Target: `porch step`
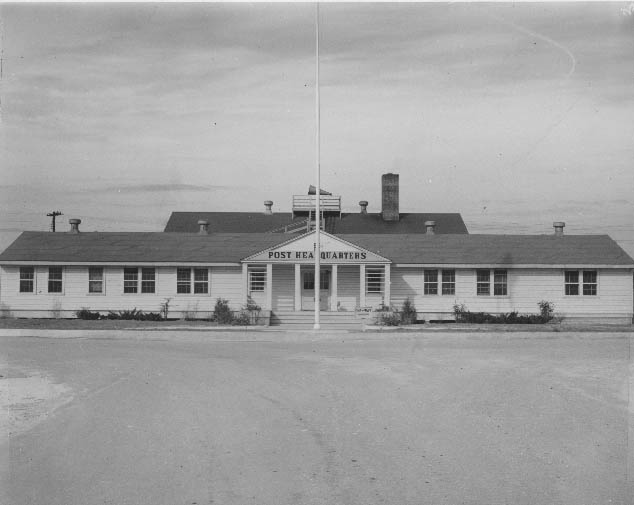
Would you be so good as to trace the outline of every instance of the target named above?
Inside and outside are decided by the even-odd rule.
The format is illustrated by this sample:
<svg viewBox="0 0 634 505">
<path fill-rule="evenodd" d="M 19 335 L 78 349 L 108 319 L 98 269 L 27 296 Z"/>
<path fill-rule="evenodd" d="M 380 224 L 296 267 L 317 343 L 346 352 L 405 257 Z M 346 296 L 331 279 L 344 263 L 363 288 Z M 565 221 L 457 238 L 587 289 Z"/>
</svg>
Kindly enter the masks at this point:
<svg viewBox="0 0 634 505">
<path fill-rule="evenodd" d="M 271 315 L 270 326 L 278 326 L 290 329 L 312 329 L 314 324 L 314 311 L 302 311 L 298 312 L 290 311 L 273 311 Z M 320 312 L 320 327 L 327 329 L 336 329 L 359 330 L 363 328 L 363 319 L 357 316 L 355 312 Z"/>
</svg>

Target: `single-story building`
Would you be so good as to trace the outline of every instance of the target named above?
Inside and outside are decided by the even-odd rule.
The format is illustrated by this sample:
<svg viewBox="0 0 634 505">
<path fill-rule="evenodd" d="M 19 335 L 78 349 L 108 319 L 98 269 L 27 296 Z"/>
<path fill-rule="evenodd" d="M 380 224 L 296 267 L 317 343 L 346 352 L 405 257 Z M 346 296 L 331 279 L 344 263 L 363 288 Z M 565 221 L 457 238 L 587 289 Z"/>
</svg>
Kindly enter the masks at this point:
<svg viewBox="0 0 634 505">
<path fill-rule="evenodd" d="M 536 313 L 541 299 L 554 304 L 556 315 L 566 318 L 588 318 L 627 323 L 632 322 L 634 260 L 607 235 L 563 235 L 563 223 L 555 223 L 555 232 L 545 235 L 469 235 L 459 214 L 438 215 L 421 223 L 420 214 L 400 220 L 400 213 L 380 222 L 386 211 L 373 216 L 363 212 L 346 216 L 321 215 L 321 257 L 320 292 L 315 294 L 314 261 L 316 222 L 309 209 L 316 195 L 309 195 L 303 216 L 300 204 L 287 219 L 266 221 L 270 204 L 262 215 L 247 213 L 240 231 L 240 216 L 232 215 L 214 221 L 216 228 L 229 227 L 227 221 L 233 221 L 233 231 L 217 230 L 211 223 L 214 213 L 173 213 L 165 232 L 120 233 L 78 232 L 79 220 L 71 220 L 71 232 L 24 232 L 0 256 L 0 311 L 15 317 L 72 317 L 81 308 L 102 312 L 134 309 L 157 313 L 163 301 L 170 298 L 170 317 L 210 317 L 217 298 L 225 298 L 236 311 L 250 302 L 274 313 L 313 311 L 318 302 L 322 311 L 354 313 L 383 305 L 400 307 L 407 298 L 413 303 L 421 320 L 451 320 L 454 306 L 463 304 L 469 311 Z M 271 225 L 273 229 L 255 232 L 252 227 Z M 364 219 L 370 232 L 362 233 Z M 193 219 L 199 230 L 190 231 Z"/>
</svg>

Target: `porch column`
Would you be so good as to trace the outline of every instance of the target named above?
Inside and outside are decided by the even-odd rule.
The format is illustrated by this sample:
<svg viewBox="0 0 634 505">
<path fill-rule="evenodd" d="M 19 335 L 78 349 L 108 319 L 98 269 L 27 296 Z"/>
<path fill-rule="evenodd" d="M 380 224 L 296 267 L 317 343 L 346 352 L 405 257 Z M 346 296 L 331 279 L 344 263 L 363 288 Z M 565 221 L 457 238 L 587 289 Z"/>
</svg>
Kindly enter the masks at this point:
<svg viewBox="0 0 634 505">
<path fill-rule="evenodd" d="M 272 270 L 273 264 L 269 262 L 266 266 L 267 281 L 266 282 L 266 306 L 267 310 L 272 310 L 272 294 L 273 274 Z"/>
<path fill-rule="evenodd" d="M 359 304 L 361 308 L 366 307 L 366 271 L 365 264 L 359 264 L 360 272 L 360 289 Z"/>
<path fill-rule="evenodd" d="M 384 305 L 389 307 L 391 304 L 391 271 L 390 264 L 385 264 L 384 267 Z"/>
<path fill-rule="evenodd" d="M 331 285 L 331 304 L 330 311 L 338 311 L 338 287 L 337 289 L 338 281 L 338 275 L 337 264 L 332 264 Z"/>
<path fill-rule="evenodd" d="M 301 273 L 300 269 L 301 265 L 296 263 L 294 266 L 295 276 L 294 281 L 295 279 L 295 288 L 294 307 L 295 311 L 301 311 Z"/>
<path fill-rule="evenodd" d="M 243 305 L 247 305 L 248 301 L 248 264 L 244 263 L 242 265 L 242 303 Z"/>
</svg>

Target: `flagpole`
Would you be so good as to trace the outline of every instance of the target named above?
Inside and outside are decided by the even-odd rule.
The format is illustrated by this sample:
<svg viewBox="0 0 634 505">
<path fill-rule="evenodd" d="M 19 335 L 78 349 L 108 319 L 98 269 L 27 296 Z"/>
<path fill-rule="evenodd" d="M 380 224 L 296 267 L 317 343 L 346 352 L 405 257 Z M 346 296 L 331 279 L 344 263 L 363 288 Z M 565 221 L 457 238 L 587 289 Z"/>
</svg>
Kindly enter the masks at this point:
<svg viewBox="0 0 634 505">
<path fill-rule="evenodd" d="M 319 75 L 319 2 L 316 2 L 315 42 L 316 44 L 316 81 L 315 87 L 316 91 L 316 163 L 315 167 L 316 175 L 315 221 L 315 276 L 314 285 L 315 299 L 314 330 L 320 329 L 320 229 L 321 220 L 320 211 L 320 145 L 320 98 Z"/>
</svg>

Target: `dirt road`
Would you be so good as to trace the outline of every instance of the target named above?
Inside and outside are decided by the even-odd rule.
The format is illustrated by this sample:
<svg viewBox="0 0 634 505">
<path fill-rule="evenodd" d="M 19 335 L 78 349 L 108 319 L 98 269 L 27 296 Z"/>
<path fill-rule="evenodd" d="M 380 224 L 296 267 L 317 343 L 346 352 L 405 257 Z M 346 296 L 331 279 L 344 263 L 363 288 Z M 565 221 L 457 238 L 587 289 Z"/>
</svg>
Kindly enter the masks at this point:
<svg viewBox="0 0 634 505">
<path fill-rule="evenodd" d="M 177 505 L 394 504 L 629 504 L 628 473 L 628 425 L 634 413 L 628 407 L 631 334 L 500 334 L 408 336 L 343 334 L 320 341 L 276 339 L 274 333 L 259 341 L 224 341 L 216 335 L 214 339 L 152 340 L 99 337 L 64 339 L 1 337 L 0 346 L 2 368 L 47 378 L 68 401 L 24 430 L 16 430 L 0 444 L 0 503 L 56 505 L 127 504 Z"/>
</svg>

